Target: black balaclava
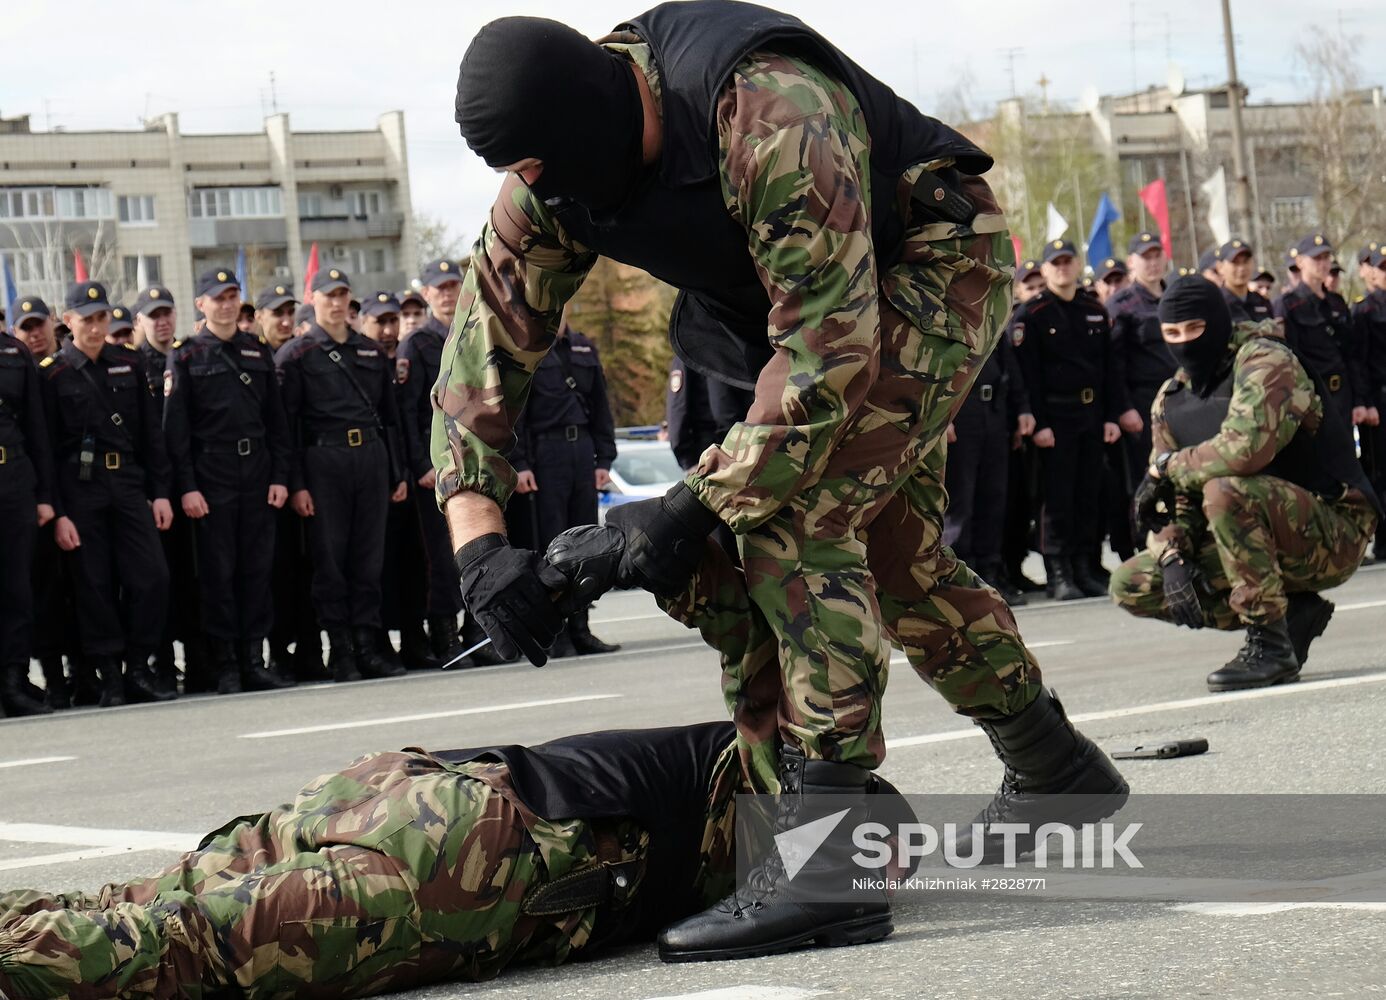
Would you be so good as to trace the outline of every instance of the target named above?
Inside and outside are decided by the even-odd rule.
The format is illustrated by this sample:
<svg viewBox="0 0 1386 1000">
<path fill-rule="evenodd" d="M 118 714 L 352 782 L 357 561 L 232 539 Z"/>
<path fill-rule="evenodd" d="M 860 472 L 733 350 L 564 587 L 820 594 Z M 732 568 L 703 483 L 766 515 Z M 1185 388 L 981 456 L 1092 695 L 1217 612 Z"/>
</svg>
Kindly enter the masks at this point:
<svg viewBox="0 0 1386 1000">
<path fill-rule="evenodd" d="M 531 187 L 540 198 L 568 197 L 600 215 L 617 210 L 630 194 L 641 170 L 643 114 L 640 93 L 629 62 L 605 50 L 566 25 L 549 19 L 516 16 L 498 19 L 484 26 L 472 41 L 461 63 L 454 116 L 469 147 L 495 169 L 532 156 L 543 161 L 543 172 Z"/>
<path fill-rule="evenodd" d="M 1193 390 L 1201 396 L 1207 397 L 1226 372 L 1232 326 L 1230 313 L 1222 292 L 1215 284 L 1200 275 L 1191 275 L 1179 278 L 1169 285 L 1159 302 L 1158 315 L 1161 323 L 1176 323 L 1202 319 L 1207 327 L 1197 339 L 1180 344 L 1165 342 L 1172 355 L 1188 376 Z"/>
</svg>

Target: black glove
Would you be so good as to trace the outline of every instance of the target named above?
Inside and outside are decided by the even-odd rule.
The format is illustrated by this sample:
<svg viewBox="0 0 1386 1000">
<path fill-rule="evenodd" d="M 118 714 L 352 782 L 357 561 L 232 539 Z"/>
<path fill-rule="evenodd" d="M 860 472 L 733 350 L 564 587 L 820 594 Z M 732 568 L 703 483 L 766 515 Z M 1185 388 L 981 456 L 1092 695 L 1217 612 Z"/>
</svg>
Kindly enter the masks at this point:
<svg viewBox="0 0 1386 1000">
<path fill-rule="evenodd" d="M 464 603 L 467 610 L 492 641 L 497 654 L 504 659 L 513 659 L 522 653 L 536 667 L 547 663 L 547 651 L 566 622 L 554 597 L 567 589 L 568 579 L 535 552 L 511 547 L 502 535 L 494 533 L 479 537 L 463 546 L 454 556 L 460 573 Z"/>
<path fill-rule="evenodd" d="M 1196 629 L 1204 627 L 1203 611 L 1198 597 L 1196 568 L 1177 555 L 1171 562 L 1162 565 L 1164 603 L 1174 624 Z"/>
<path fill-rule="evenodd" d="M 1149 531 L 1158 531 L 1172 520 L 1174 505 L 1174 492 L 1173 485 L 1167 477 L 1155 478 L 1148 471 L 1134 493 L 1133 502 L 1136 527 L 1142 536 Z"/>
<path fill-rule="evenodd" d="M 550 542 L 545 554 L 548 564 L 561 572 L 568 584 L 566 593 L 559 607 L 566 614 L 585 607 L 616 585 L 618 571 L 625 548 L 624 535 L 616 528 L 593 525 L 582 525 L 564 530 Z"/>
<path fill-rule="evenodd" d="M 625 552 L 621 560 L 617 578 L 618 587 L 642 587 L 659 597 L 674 597 L 684 589 L 702 558 L 707 537 L 719 522 L 718 517 L 702 503 L 685 483 L 680 482 L 663 496 L 614 507 L 607 515 L 606 525 L 618 529 L 625 536 Z"/>
</svg>

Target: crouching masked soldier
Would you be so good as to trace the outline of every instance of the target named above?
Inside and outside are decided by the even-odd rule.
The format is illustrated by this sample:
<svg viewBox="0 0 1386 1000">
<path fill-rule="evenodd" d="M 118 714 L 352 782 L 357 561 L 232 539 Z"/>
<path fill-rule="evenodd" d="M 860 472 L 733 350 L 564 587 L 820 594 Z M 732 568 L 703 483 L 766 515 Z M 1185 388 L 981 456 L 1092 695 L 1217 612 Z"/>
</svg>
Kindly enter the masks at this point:
<svg viewBox="0 0 1386 1000">
<path fill-rule="evenodd" d="M 1324 631 L 1334 607 L 1317 593 L 1344 583 L 1356 571 L 1381 514 L 1380 504 L 1356 460 L 1345 423 L 1324 415 L 1328 393 L 1320 378 L 1302 364 L 1274 322 L 1234 324 L 1219 288 L 1200 276 L 1180 278 L 1169 288 L 1159 307 L 1162 334 L 1182 368 L 1162 389 L 1152 409 L 1153 451 L 1150 470 L 1137 493 L 1137 519 L 1149 524 L 1163 506 L 1168 520 L 1150 535 L 1148 548 L 1123 564 L 1112 577 L 1111 594 L 1126 611 L 1195 628 L 1246 629 L 1246 644 L 1231 661 L 1207 677 L 1213 691 L 1261 687 L 1297 680 L 1311 641 Z"/>
</svg>

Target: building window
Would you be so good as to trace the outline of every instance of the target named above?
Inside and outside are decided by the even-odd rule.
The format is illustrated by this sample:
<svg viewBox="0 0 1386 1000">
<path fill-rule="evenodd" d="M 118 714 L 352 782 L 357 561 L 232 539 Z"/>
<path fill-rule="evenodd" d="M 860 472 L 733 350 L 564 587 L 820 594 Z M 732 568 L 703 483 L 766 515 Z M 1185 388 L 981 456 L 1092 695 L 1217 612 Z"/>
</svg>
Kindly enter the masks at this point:
<svg viewBox="0 0 1386 1000">
<path fill-rule="evenodd" d="M 18 285 L 50 281 L 47 256 L 43 250 L 11 250 L 0 253 L 0 260 L 9 267 L 10 273 Z M 60 262 L 54 262 L 60 264 L 56 278 L 61 279 Z"/>
<path fill-rule="evenodd" d="M 56 188 L 56 203 L 58 218 L 63 219 L 108 219 L 114 217 L 114 200 L 111 192 L 106 188 Z"/>
<path fill-rule="evenodd" d="M 323 214 L 323 200 L 321 194 L 299 194 L 299 215 L 304 218 L 320 218 Z"/>
<path fill-rule="evenodd" d="M 1270 206 L 1270 221 L 1273 226 L 1286 228 L 1312 226 L 1318 223 L 1313 196 L 1293 196 L 1272 199 Z"/>
<path fill-rule="evenodd" d="M 0 189 L 0 218 L 41 220 L 56 218 L 54 188 L 29 189 L 19 188 Z"/>
<path fill-rule="evenodd" d="M 161 264 L 161 257 L 157 255 L 127 255 L 122 257 L 122 270 L 125 283 L 128 287 L 139 289 L 149 285 L 162 283 Z M 140 264 L 142 258 L 144 266 L 144 274 L 140 274 Z"/>
<path fill-rule="evenodd" d="M 189 196 L 189 216 L 195 218 L 276 218 L 282 216 L 281 192 L 278 187 L 259 187 L 255 188 L 212 188 L 194 189 Z"/>
<path fill-rule="evenodd" d="M 151 225 L 155 223 L 154 199 L 153 195 L 120 195 L 118 199 L 118 217 L 121 225 Z"/>
<path fill-rule="evenodd" d="M 358 216 L 376 215 L 381 214 L 382 200 L 380 191 L 354 191 L 349 194 L 348 198 L 351 214 Z"/>
</svg>

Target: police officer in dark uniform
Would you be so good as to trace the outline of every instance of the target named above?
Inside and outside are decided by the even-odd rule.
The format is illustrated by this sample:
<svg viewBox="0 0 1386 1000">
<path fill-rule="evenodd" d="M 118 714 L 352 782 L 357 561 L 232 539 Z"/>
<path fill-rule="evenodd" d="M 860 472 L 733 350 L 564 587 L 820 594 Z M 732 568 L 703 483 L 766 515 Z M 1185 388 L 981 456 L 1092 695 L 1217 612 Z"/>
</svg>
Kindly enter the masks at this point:
<svg viewBox="0 0 1386 1000">
<path fill-rule="evenodd" d="M 610 483 L 609 469 L 616 456 L 614 426 L 604 376 L 596 345 L 564 320 L 552 348 L 536 370 L 521 422 L 516 427 L 517 445 L 510 459 L 521 484 L 534 494 L 539 532 L 536 551 L 544 551 L 552 539 L 568 528 L 597 522 L 598 491 Z M 583 607 L 569 616 L 567 629 L 559 631 L 551 655 L 556 657 L 613 652 L 620 646 L 603 642 L 590 632 L 588 608 Z"/>
<path fill-rule="evenodd" d="M 109 327 L 106 339 L 107 343 L 118 346 L 132 345 L 134 337 L 134 325 L 130 310 L 121 305 L 115 305 L 111 307 Z"/>
<path fill-rule="evenodd" d="M 389 441 L 400 430 L 392 366 L 381 348 L 346 325 L 350 289 L 348 276 L 338 268 L 319 269 L 310 285 L 316 317 L 305 334 L 284 345 L 276 355 L 291 443 L 289 485 L 293 509 L 307 520 L 314 567 L 312 593 L 318 619 L 328 633 L 333 679 L 343 681 L 403 674 L 404 669 L 386 662 L 376 649 L 376 635 L 381 626 L 381 582 L 388 503 L 407 499 L 403 458 Z"/>
<path fill-rule="evenodd" d="M 274 608 L 273 623 L 269 637 L 270 670 L 277 675 L 305 682 L 331 679 L 324 668 L 320 630 L 311 599 L 312 568 L 305 521 L 286 504 L 274 512 L 275 524 L 272 592 Z M 273 354 L 295 337 L 295 315 L 300 309 L 312 314 L 312 305 L 299 306 L 289 284 L 277 283 L 262 289 L 256 299 L 256 314 L 261 340 Z"/>
<path fill-rule="evenodd" d="M 1061 600 L 1103 595 L 1106 590 L 1094 574 L 1088 558 L 1100 539 L 1096 537 L 1100 516 L 1103 444 L 1119 440 L 1118 419 L 1129 418 L 1116 366 L 1112 364 L 1111 320 L 1096 297 L 1077 288 L 1078 261 L 1072 242 L 1057 239 L 1047 244 L 1042 266 L 1047 288 L 1018 311 L 1012 332 L 1035 419 L 1034 442 L 1040 451 L 1043 503 L 1041 542 L 1051 595 Z"/>
<path fill-rule="evenodd" d="M 264 645 L 273 621 L 271 580 L 276 512 L 287 500 L 289 447 L 272 352 L 253 335 L 237 329 L 241 302 L 239 282 L 229 267 L 206 271 L 196 282 L 197 306 L 207 319 L 202 331 L 173 349 L 164 377 L 164 432 L 182 513 L 195 523 L 202 615 L 211 660 L 220 694 L 288 687 L 293 682 L 276 676 L 265 667 Z"/>
<path fill-rule="evenodd" d="M 48 714 L 52 709 L 26 681 L 33 649 L 35 609 L 32 569 L 39 529 L 54 519 L 54 472 L 37 367 L 27 347 L 15 336 L 0 327 L 0 552 L 0 630 L 0 707 L 9 716 Z M 27 298 L 15 303 L 13 324 L 48 320 L 46 305 L 40 300 Z"/>
<path fill-rule="evenodd" d="M 1008 463 L 1006 511 L 1002 533 L 1002 560 L 1011 592 L 1026 594 L 1046 591 L 1045 585 L 1029 578 L 1022 571 L 1023 564 L 1035 545 L 1035 527 L 1039 519 L 1040 498 L 1038 455 L 1033 443 L 1034 420 L 1032 412 L 1028 419 L 1021 415 L 1012 438 Z M 1021 306 L 1038 295 L 1046 287 L 1038 258 L 1027 258 L 1018 263 L 1015 274 L 1013 307 L 1003 338 L 1016 347 L 1014 325 Z"/>
<path fill-rule="evenodd" d="M 1357 350 L 1357 343 L 1349 311 L 1340 296 L 1328 294 L 1324 286 L 1332 261 L 1333 248 L 1323 234 L 1310 234 L 1295 246 L 1295 258 L 1300 282 L 1274 302 L 1274 315 L 1284 323 L 1286 339 L 1303 362 L 1322 378 L 1329 395 L 1324 404 L 1350 429 L 1366 419 L 1367 387 L 1366 374 Z"/>
<path fill-rule="evenodd" d="M 666 418 L 670 445 L 681 468 L 687 470 L 696 466 L 703 452 L 709 447 L 722 441 L 733 425 L 744 419 L 754 399 L 754 391 L 707 376 L 689 367 L 675 353 L 671 360 L 666 396 Z"/>
<path fill-rule="evenodd" d="M 428 262 L 422 275 L 422 293 L 430 309 L 427 320 L 404 339 L 398 348 L 396 364 L 404 432 L 410 438 L 409 451 L 412 461 L 410 476 L 416 486 L 415 495 L 427 553 L 429 581 L 428 618 L 432 652 L 445 663 L 463 651 L 459 643 L 457 619 L 462 609 L 460 578 L 452 556 L 452 543 L 434 493 L 435 475 L 430 456 L 430 443 L 433 414 L 431 392 L 439 373 L 441 355 L 461 291 L 462 268 L 456 261 L 443 258 Z"/>
<path fill-rule="evenodd" d="M 1113 361 L 1127 400 L 1140 419 L 1140 427 L 1123 427 L 1130 482 L 1140 482 L 1148 463 L 1151 445 L 1149 422 L 1150 409 L 1160 388 L 1174 373 L 1177 366 L 1161 335 L 1157 310 L 1168 264 L 1158 234 L 1143 230 L 1130 240 L 1127 262 L 1133 282 L 1107 301 L 1112 320 Z"/>
<path fill-rule="evenodd" d="M 410 496 L 404 503 L 390 504 L 386 530 L 386 552 L 382 581 L 382 629 L 378 648 L 387 660 L 400 662 L 408 669 L 432 669 L 440 664 L 432 655 L 424 624 L 428 595 L 428 569 L 415 490 L 411 487 Z M 404 413 L 403 389 L 407 383 L 399 383 L 399 375 L 407 373 L 408 366 L 399 364 L 398 353 L 401 308 L 397 298 L 389 291 L 378 291 L 364 297 L 359 320 L 362 334 L 380 346 L 394 368 L 396 400 Z M 416 468 L 412 435 L 401 432 L 399 442 L 406 470 Z M 388 630 L 398 630 L 401 638 L 398 654 L 388 638 Z"/>
<path fill-rule="evenodd" d="M 1127 266 L 1123 261 L 1108 256 L 1094 271 L 1095 282 L 1093 289 L 1100 301 L 1106 306 L 1111 298 L 1130 283 L 1130 274 Z"/>
<path fill-rule="evenodd" d="M 1359 271 L 1365 282 L 1366 294 L 1353 306 L 1352 315 L 1359 352 L 1364 358 L 1367 386 L 1367 404 L 1364 418 L 1358 429 L 1361 442 L 1362 460 L 1379 494 L 1386 491 L 1386 427 L 1380 418 L 1386 411 L 1386 245 L 1374 243 L 1363 249 Z M 1377 561 L 1386 558 L 1386 527 L 1379 526 L 1373 552 Z"/>
<path fill-rule="evenodd" d="M 1252 247 L 1240 238 L 1234 238 L 1220 246 L 1216 252 L 1216 269 L 1223 296 L 1228 305 L 1234 323 L 1245 321 L 1259 322 L 1273 318 L 1272 303 L 1250 286 L 1255 268 L 1254 253 Z"/>
<path fill-rule="evenodd" d="M 168 463 L 154 399 L 146 389 L 135 349 L 105 343 L 111 308 L 103 285 L 93 282 L 72 284 L 65 301 L 64 321 L 71 328 L 74 340 L 40 366 L 46 417 L 56 460 L 55 537 L 60 548 L 71 554 L 78 631 L 86 669 L 94 669 L 102 675 L 102 706 L 123 704 L 127 696 L 140 700 L 169 700 L 177 695 L 158 686 L 148 662 L 164 633 L 169 577 L 157 535 L 172 524 Z M 125 659 L 124 684 L 119 661 Z"/>
<path fill-rule="evenodd" d="M 1025 420 L 1033 432 L 1033 420 L 1015 350 L 1009 338 L 1003 338 L 986 362 L 949 428 L 945 485 L 950 500 L 945 512 L 943 541 L 980 576 L 997 588 L 1011 606 L 1027 604 L 1025 596 L 1011 583 L 1002 566 L 1002 540 L 1007 492 L 1007 468 L 1012 436 Z"/>
</svg>

